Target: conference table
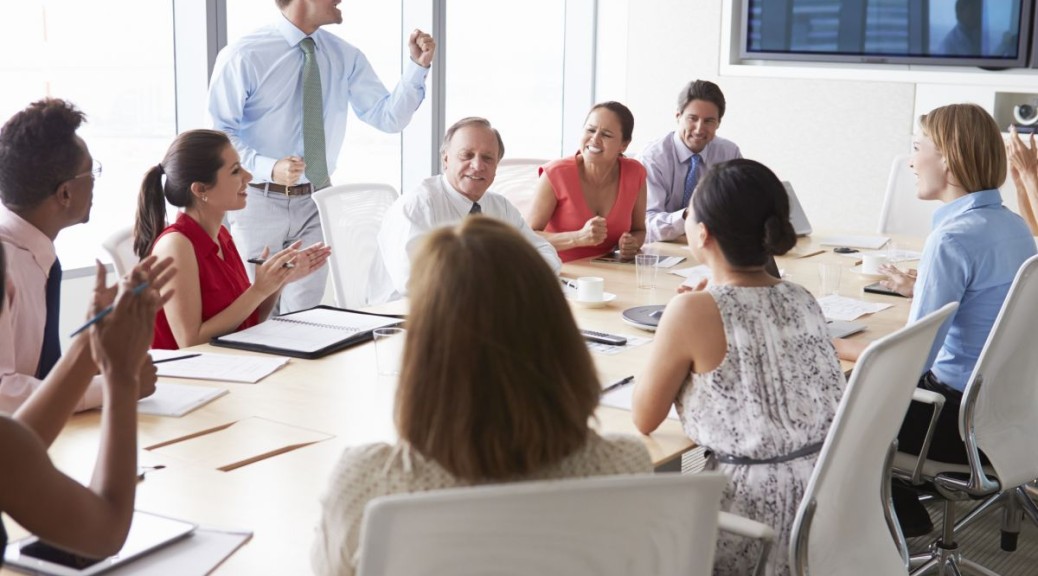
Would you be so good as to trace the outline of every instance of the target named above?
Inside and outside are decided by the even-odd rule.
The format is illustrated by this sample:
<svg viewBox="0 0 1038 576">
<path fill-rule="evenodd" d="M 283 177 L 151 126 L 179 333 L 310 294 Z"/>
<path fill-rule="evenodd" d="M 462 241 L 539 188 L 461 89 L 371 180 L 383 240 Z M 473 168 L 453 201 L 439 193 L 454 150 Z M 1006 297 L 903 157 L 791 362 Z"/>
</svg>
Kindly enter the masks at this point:
<svg viewBox="0 0 1038 576">
<path fill-rule="evenodd" d="M 180 418 L 141 415 L 138 428 L 141 466 L 165 466 L 149 472 L 138 485 L 136 508 L 187 520 L 209 527 L 253 530 L 253 538 L 221 564 L 217 573 L 238 574 L 308 573 L 309 552 L 327 479 L 344 447 L 366 443 L 396 441 L 392 412 L 396 378 L 377 374 L 374 345 L 369 342 L 316 360 L 293 360 L 256 384 L 161 378 L 158 385 L 169 382 L 226 388 L 230 393 Z M 684 279 L 660 268 L 655 289 L 638 289 L 633 264 L 580 260 L 563 265 L 562 277 L 602 276 L 606 291 L 617 295 L 608 305 L 594 309 L 571 303 L 579 327 L 631 337 L 652 338 L 652 334 L 622 322 L 621 311 L 636 306 L 666 304 Z M 784 256 L 777 259 L 786 279 L 817 290 L 819 262 L 842 263 L 841 295 L 893 306 L 861 319 L 869 328 L 851 338 L 873 340 L 902 327 L 907 317 L 910 299 L 864 293 L 861 287 L 875 280 L 852 272 L 855 260 L 835 253 L 811 237 L 803 237 L 794 252 L 807 257 Z M 98 446 L 99 411 L 75 415 L 49 452 L 58 467 L 83 483 L 89 483 Z M 656 466 L 671 468 L 692 445 L 677 420 L 668 419 L 651 435 L 641 436 Z M 615 354 L 591 353 L 603 383 L 640 374 L 652 349 L 652 341 Z M 637 434 L 629 411 L 601 406 L 592 425 L 599 432 Z M 655 243 L 643 248 L 661 255 L 686 257 L 675 269 L 695 265 L 689 249 L 680 243 Z M 201 345 L 191 350 L 227 354 L 254 354 L 249 352 Z M 406 303 L 396 302 L 375 309 L 384 312 L 406 312 Z M 9 517 L 5 520 L 12 540 L 25 533 Z M 899 237 L 898 246 L 917 250 L 922 241 Z"/>
</svg>

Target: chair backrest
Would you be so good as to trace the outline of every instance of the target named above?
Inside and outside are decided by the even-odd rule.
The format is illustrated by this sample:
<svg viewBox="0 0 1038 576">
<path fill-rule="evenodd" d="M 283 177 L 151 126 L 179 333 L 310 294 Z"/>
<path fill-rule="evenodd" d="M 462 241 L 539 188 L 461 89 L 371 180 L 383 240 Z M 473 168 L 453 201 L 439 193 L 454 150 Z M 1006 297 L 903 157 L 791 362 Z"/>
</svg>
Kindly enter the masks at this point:
<svg viewBox="0 0 1038 576">
<path fill-rule="evenodd" d="M 105 239 L 102 243 L 102 247 L 112 260 L 117 276 L 121 278 L 133 268 L 137 263 L 139 259 L 133 250 L 133 227 L 125 227 L 119 229 Z"/>
<path fill-rule="evenodd" d="M 965 422 L 971 398 L 975 397 L 973 428 L 977 446 L 987 455 L 1004 489 L 1018 486 L 1038 477 L 1038 398 L 1038 355 L 1035 342 L 1034 328 L 1038 323 L 1038 255 L 1027 260 L 1019 270 L 979 357 L 970 380 L 965 390 L 960 415 L 960 432 L 965 440 L 969 432 Z"/>
<path fill-rule="evenodd" d="M 891 532 L 893 527 L 888 519 L 888 457 L 934 340 L 942 324 L 958 307 L 958 303 L 950 303 L 915 323 L 872 343 L 863 353 L 856 364 L 824 443 L 793 525 L 789 550 L 793 574 L 835 575 L 908 574 L 906 562 Z"/>
<path fill-rule="evenodd" d="M 375 498 L 366 508 L 361 539 L 360 576 L 483 575 L 564 575 L 568 576 L 653 575 L 683 574 L 689 576 L 710 575 L 713 562 L 721 494 L 727 479 L 719 473 L 685 475 L 664 473 L 513 483 Z"/>
<path fill-rule="evenodd" d="M 377 255 L 377 235 L 386 210 L 398 197 L 397 191 L 391 185 L 374 183 L 331 186 L 313 194 L 319 213 L 325 243 L 333 248 L 329 263 L 336 305 L 340 307 L 354 308 L 368 305 L 368 286 L 374 267 L 381 271 L 381 262 L 374 262 Z"/>
<path fill-rule="evenodd" d="M 513 159 L 503 159 L 498 165 L 495 178 L 490 190 L 505 196 L 525 217 L 532 203 L 535 193 L 537 181 L 539 177 L 538 168 L 551 160 L 528 158 L 515 158 Z"/>
<path fill-rule="evenodd" d="M 884 235 L 895 234 L 902 234 L 921 238 L 927 236 L 931 230 L 932 214 L 940 206 L 940 202 L 920 200 L 917 195 L 916 177 L 910 168 L 910 155 L 896 156 L 892 164 L 877 232 Z"/>
</svg>

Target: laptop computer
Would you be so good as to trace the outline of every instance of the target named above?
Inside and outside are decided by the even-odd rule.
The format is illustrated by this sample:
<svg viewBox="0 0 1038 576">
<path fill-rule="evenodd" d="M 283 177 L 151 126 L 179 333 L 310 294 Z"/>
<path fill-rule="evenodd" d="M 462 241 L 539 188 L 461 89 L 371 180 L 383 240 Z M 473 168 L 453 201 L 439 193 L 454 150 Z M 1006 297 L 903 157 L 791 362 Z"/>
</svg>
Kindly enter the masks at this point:
<svg viewBox="0 0 1038 576">
<path fill-rule="evenodd" d="M 787 193 L 790 209 L 790 221 L 797 235 L 802 236 L 810 235 L 812 232 L 812 227 L 802 207 L 790 182 L 784 180 L 782 183 Z"/>
</svg>

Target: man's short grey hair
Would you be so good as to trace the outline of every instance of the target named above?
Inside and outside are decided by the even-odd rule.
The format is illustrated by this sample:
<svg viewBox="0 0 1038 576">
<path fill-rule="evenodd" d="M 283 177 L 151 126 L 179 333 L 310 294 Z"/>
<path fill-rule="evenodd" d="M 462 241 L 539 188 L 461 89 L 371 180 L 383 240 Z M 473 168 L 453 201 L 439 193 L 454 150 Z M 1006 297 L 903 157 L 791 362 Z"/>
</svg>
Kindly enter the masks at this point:
<svg viewBox="0 0 1038 576">
<path fill-rule="evenodd" d="M 456 132 L 464 127 L 473 126 L 477 126 L 491 130 L 496 137 L 499 148 L 498 160 L 504 157 L 505 149 L 502 138 L 498 130 L 492 126 L 490 122 L 486 119 L 481 117 L 466 117 L 456 122 L 447 129 L 440 150 L 441 157 L 446 154 L 452 140 Z"/>
</svg>

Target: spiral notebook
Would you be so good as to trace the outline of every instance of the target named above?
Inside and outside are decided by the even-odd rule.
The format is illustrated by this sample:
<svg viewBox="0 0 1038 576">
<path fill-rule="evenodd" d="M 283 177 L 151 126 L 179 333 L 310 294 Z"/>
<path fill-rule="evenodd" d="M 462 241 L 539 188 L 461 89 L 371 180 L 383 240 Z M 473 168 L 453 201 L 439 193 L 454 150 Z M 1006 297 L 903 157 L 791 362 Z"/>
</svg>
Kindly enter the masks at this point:
<svg viewBox="0 0 1038 576">
<path fill-rule="evenodd" d="M 248 329 L 211 339 L 212 345 L 308 359 L 318 358 L 339 350 L 371 340 L 373 331 L 377 328 L 400 324 L 404 320 L 397 316 L 383 315 L 324 306 L 318 306 L 310 309 L 271 318 Z"/>
</svg>

